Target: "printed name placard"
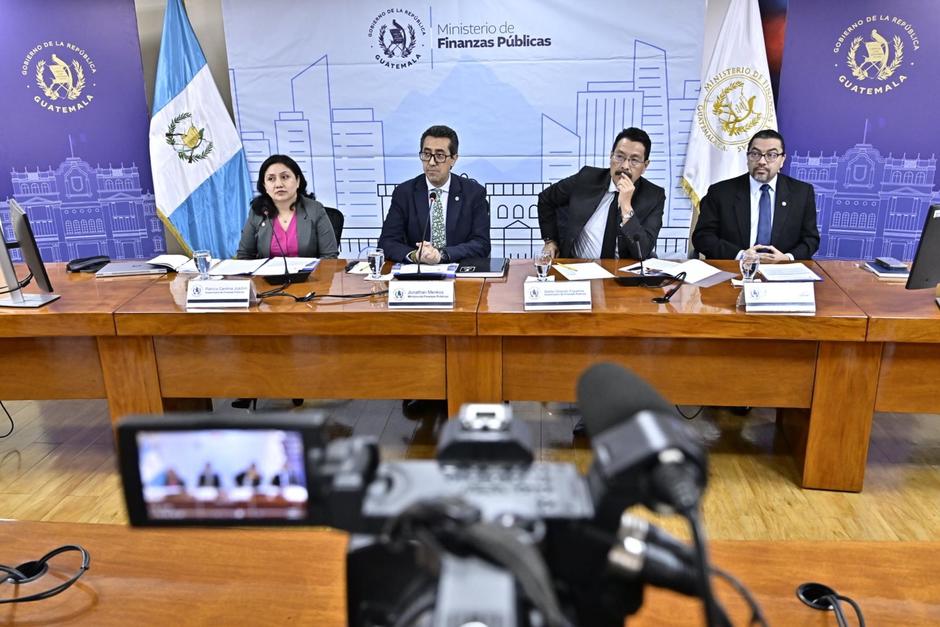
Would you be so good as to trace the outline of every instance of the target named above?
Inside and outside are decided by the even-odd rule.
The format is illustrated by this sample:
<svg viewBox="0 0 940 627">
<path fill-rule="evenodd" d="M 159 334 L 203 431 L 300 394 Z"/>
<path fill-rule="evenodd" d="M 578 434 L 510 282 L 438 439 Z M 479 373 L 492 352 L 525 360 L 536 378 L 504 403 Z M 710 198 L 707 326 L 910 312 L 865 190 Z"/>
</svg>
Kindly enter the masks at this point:
<svg viewBox="0 0 940 627">
<path fill-rule="evenodd" d="M 452 309 L 455 304 L 454 280 L 417 281 L 405 281 L 391 280 L 389 284 L 388 303 L 389 309 Z"/>
<path fill-rule="evenodd" d="M 591 281 L 580 281 L 544 282 L 530 281 L 523 284 L 524 294 L 524 309 L 528 311 L 551 310 L 592 310 Z"/>
<path fill-rule="evenodd" d="M 795 282 L 791 283 L 746 283 L 742 285 L 746 313 L 815 313 L 815 284 L 811 282 Z"/>
<path fill-rule="evenodd" d="M 215 279 L 207 280 L 189 280 L 187 287 L 187 295 L 186 306 L 187 310 L 215 310 L 239 308 L 247 308 L 257 301 L 253 283 L 250 279 L 229 280 Z"/>
</svg>

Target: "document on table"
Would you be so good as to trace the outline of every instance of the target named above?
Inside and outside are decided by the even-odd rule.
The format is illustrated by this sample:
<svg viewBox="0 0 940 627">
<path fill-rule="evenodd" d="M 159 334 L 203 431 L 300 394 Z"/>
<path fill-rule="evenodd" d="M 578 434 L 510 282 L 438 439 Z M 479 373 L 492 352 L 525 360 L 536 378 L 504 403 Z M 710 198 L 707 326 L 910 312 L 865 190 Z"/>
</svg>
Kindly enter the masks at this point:
<svg viewBox="0 0 940 627">
<path fill-rule="evenodd" d="M 313 271 L 319 263 L 319 258 L 299 257 L 287 257 L 285 258 L 275 257 L 270 259 L 260 268 L 254 272 L 254 276 L 278 276 L 286 274 L 293 274 L 308 270 Z M 285 260 L 286 259 L 287 270 L 285 273 Z"/>
<path fill-rule="evenodd" d="M 221 261 L 212 268 L 210 273 L 213 275 L 229 276 L 242 275 L 251 275 L 269 260 L 267 259 L 252 259 L 248 260 L 230 259 L 226 259 Z"/>
<path fill-rule="evenodd" d="M 804 264 L 797 262 L 798 263 L 780 264 L 761 264 L 759 270 L 761 275 L 768 281 L 796 282 L 815 281 L 822 281 L 822 277 L 819 276 Z"/>
<path fill-rule="evenodd" d="M 615 276 L 595 262 L 586 262 L 584 263 L 553 263 L 553 267 L 568 280 L 579 280 L 602 279 L 612 278 Z"/>
<path fill-rule="evenodd" d="M 646 271 L 662 272 L 671 276 L 675 276 L 682 272 L 686 273 L 685 283 L 695 284 L 703 282 L 712 283 L 708 280 L 714 277 L 723 281 L 727 277 L 718 277 L 722 271 L 698 259 L 692 259 L 679 263 L 655 258 L 644 261 L 643 266 Z M 628 272 L 640 272 L 640 263 L 619 269 Z"/>
</svg>

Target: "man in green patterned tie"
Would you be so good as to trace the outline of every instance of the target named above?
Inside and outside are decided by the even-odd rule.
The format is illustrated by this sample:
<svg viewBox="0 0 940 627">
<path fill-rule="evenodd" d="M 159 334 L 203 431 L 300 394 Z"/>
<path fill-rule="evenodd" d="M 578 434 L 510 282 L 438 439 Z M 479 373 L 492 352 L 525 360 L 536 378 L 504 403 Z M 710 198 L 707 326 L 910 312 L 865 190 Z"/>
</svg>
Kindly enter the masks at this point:
<svg viewBox="0 0 940 627">
<path fill-rule="evenodd" d="M 422 134 L 419 155 L 424 171 L 422 175 L 399 184 L 393 192 L 390 206 L 384 222 L 378 244 L 384 251 L 387 259 L 398 262 L 445 263 L 476 257 L 488 257 L 490 253 L 489 211 L 484 187 L 469 178 L 453 175 L 451 171 L 458 158 L 458 137 L 454 130 L 446 126 L 432 126 Z"/>
</svg>

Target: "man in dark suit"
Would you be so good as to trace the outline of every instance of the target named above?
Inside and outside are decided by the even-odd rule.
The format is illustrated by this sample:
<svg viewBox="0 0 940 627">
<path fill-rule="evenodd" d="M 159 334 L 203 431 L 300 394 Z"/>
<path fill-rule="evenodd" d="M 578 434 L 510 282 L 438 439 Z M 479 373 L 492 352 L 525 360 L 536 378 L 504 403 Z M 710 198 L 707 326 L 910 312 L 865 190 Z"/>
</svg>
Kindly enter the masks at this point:
<svg viewBox="0 0 940 627">
<path fill-rule="evenodd" d="M 691 240 L 695 250 L 710 259 L 739 259 L 747 250 L 758 253 L 763 264 L 812 258 L 819 245 L 814 189 L 811 185 L 779 173 L 786 159 L 784 139 L 778 132 L 767 129 L 756 133 L 749 142 L 747 152 L 748 173 L 710 186 L 700 205 L 700 214 Z"/>
<path fill-rule="evenodd" d="M 609 169 L 585 166 L 576 174 L 555 183 L 541 192 L 538 198 L 538 218 L 545 249 L 555 256 L 571 258 L 635 258 L 639 255 L 645 258 L 652 254 L 662 224 L 665 196 L 664 189 L 641 177 L 649 165 L 651 142 L 647 132 L 632 126 L 620 132 L 613 143 Z"/>
<path fill-rule="evenodd" d="M 423 164 L 424 174 L 400 184 L 394 190 L 389 210 L 384 222 L 378 244 L 384 251 L 387 259 L 398 262 L 444 263 L 474 257 L 488 257 L 491 249 L 489 214 L 484 188 L 473 180 L 450 174 L 458 156 L 458 138 L 456 132 L 445 126 L 432 126 L 422 134 L 419 157 Z"/>
</svg>

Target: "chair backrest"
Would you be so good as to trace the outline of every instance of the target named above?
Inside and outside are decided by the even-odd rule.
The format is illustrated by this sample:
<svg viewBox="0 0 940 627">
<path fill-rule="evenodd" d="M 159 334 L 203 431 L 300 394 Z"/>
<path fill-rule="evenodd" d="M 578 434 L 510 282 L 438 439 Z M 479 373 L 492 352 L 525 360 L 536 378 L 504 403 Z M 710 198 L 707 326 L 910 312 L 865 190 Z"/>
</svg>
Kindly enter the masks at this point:
<svg viewBox="0 0 940 627">
<path fill-rule="evenodd" d="M 338 246 L 340 241 L 345 219 L 342 212 L 335 208 L 325 206 L 324 208 L 333 228 Z"/>
</svg>

